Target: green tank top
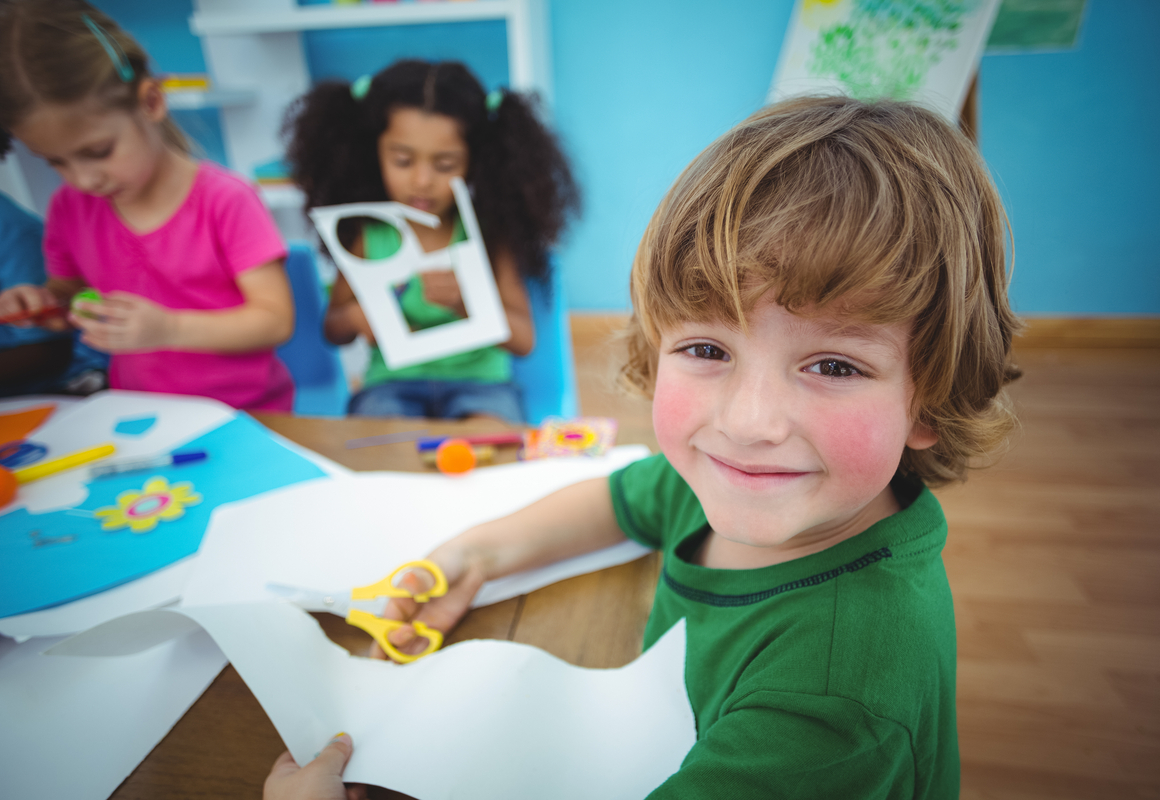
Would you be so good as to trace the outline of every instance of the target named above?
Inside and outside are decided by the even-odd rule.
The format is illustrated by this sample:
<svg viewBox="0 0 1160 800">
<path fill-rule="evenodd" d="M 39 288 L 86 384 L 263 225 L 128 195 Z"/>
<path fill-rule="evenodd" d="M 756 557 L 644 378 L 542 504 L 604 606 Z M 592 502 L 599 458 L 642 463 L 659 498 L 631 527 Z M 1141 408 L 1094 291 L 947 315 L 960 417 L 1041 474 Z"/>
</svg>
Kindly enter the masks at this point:
<svg viewBox="0 0 1160 800">
<path fill-rule="evenodd" d="M 470 381 L 482 383 L 504 383 L 511 381 L 511 354 L 497 345 L 464 352 L 427 362 L 393 370 L 388 367 L 379 348 L 374 345 L 364 380 L 364 386 L 368 387 L 392 381 L 411 380 Z M 420 330 L 462 319 L 448 308 L 427 302 L 423 296 L 421 280 L 416 276 L 408 281 L 399 296 L 400 307 L 405 318 L 413 329 Z M 379 222 L 368 222 L 363 229 L 364 252 L 369 260 L 388 258 L 399 250 L 402 244 L 400 233 L 390 224 Z M 450 243 L 466 241 L 467 237 L 461 222 L 457 218 Z"/>
</svg>

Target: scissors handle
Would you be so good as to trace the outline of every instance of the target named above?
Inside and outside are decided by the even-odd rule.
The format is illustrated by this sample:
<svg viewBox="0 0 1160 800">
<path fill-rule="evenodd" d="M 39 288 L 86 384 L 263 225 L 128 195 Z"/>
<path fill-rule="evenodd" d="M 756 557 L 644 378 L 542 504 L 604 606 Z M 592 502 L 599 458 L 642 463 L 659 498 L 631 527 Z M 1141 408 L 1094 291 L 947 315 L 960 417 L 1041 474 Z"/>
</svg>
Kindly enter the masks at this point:
<svg viewBox="0 0 1160 800">
<path fill-rule="evenodd" d="M 409 663 L 430 654 L 441 647 L 444 638 L 441 632 L 417 621 L 409 622 L 382 618 L 359 609 L 351 609 L 346 618 L 346 622 L 369 633 L 391 659 L 400 663 Z M 429 644 L 422 652 L 413 655 L 401 652 L 389 642 L 388 635 L 395 630 L 410 624 L 417 635 L 427 639 Z"/>
<path fill-rule="evenodd" d="M 423 603 L 447 593 L 448 583 L 442 570 L 430 560 L 423 559 L 405 563 L 397 568 L 385 578 L 373 584 L 352 589 L 351 598 L 355 600 L 369 600 L 384 596 L 396 598 L 413 598 L 416 602 Z M 424 569 L 434 577 L 435 586 L 425 592 L 415 593 L 407 589 L 396 586 L 394 580 L 400 573 L 412 569 Z"/>
</svg>

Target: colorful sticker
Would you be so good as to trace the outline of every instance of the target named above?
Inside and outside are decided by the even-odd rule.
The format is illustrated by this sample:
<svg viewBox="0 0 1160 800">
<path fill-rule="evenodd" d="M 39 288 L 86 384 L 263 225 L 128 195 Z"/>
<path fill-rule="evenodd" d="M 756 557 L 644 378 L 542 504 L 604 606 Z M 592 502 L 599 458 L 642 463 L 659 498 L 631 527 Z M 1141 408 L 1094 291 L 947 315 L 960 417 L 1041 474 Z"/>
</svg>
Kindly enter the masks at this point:
<svg viewBox="0 0 1160 800">
<path fill-rule="evenodd" d="M 183 482 L 170 485 L 164 477 L 156 476 L 146 482 L 142 491 L 126 491 L 117 495 L 117 505 L 99 508 L 93 513 L 97 518 L 104 518 L 102 530 L 115 530 L 127 527 L 134 533 L 145 533 L 154 529 L 159 521 L 173 521 L 184 515 L 185 507 L 199 504 L 203 498 L 195 492 L 191 482 Z"/>
</svg>

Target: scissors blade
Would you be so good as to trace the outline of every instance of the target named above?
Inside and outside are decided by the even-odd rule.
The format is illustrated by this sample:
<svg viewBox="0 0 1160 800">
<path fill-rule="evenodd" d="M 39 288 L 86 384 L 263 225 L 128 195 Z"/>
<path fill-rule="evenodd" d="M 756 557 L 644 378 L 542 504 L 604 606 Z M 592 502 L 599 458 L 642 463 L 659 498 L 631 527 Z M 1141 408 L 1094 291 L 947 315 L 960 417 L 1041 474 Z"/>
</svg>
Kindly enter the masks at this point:
<svg viewBox="0 0 1160 800">
<path fill-rule="evenodd" d="M 343 617 L 347 616 L 351 608 L 357 607 L 380 616 L 386 603 L 382 600 L 362 601 L 352 601 L 349 590 L 342 592 L 324 592 L 307 588 L 270 582 L 266 584 L 266 589 L 307 611 L 317 611 L 328 612 Z"/>
</svg>

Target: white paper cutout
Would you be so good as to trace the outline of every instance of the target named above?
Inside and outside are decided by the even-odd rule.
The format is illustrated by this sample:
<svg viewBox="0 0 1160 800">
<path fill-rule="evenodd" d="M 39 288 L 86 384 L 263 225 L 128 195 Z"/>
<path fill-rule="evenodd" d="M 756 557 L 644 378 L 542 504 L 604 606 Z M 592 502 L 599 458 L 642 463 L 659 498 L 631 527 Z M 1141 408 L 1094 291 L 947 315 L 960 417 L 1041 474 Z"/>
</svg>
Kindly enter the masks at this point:
<svg viewBox="0 0 1160 800">
<path fill-rule="evenodd" d="M 17 645 L 9 640 L 0 640 L 0 798 L 68 798 L 72 800 L 106 800 L 172 728 L 226 664 L 226 659 L 207 633 L 200 631 L 139 654 L 117 658 L 46 658 L 40 653 L 58 640 L 39 638 Z"/>
<path fill-rule="evenodd" d="M 338 730 L 350 733 L 356 747 L 343 775 L 347 781 L 377 784 L 428 800 L 451 798 L 621 798 L 639 800 L 675 772 L 695 740 L 695 721 L 684 686 L 685 625 L 682 619 L 646 653 L 621 670 L 578 669 L 531 646 L 502 641 L 470 641 L 456 644 L 406 666 L 356 657 L 330 641 L 310 615 L 285 602 L 148 611 L 118 619 L 62 642 L 47 652 L 52 655 L 125 655 L 185 634 L 197 624 L 212 636 L 256 696 L 299 764 L 306 764 Z"/>
<path fill-rule="evenodd" d="M 182 593 L 182 606 L 264 602 L 276 598 L 266 589 L 268 582 L 324 591 L 344 590 L 379 580 L 401 563 L 420 557 L 472 525 L 509 514 L 558 489 L 586 479 L 600 477 L 649 454 L 648 447 L 619 446 L 600 458 L 551 459 L 496 466 L 453 478 L 441 475 L 400 473 L 366 473 L 286 487 L 217 509 L 204 536 L 195 565 Z M 474 605 L 483 605 L 522 594 L 563 579 L 639 558 L 650 551 L 630 540 L 620 545 L 483 585 Z"/>
<path fill-rule="evenodd" d="M 28 439 L 47 446 L 46 461 L 111 441 L 118 448 L 112 458 L 120 460 L 158 456 L 214 429 L 234 418 L 237 412 L 225 404 L 206 398 L 129 391 L 109 390 L 97 393 L 61 412 L 54 412 L 42 426 L 30 434 Z M 79 468 L 57 474 L 23 485 L 15 499 L 0 511 L 0 516 L 25 506 L 31 514 L 75 507 L 88 497 L 87 481 L 89 477 L 87 469 Z M 122 419 L 156 414 L 157 422 L 142 435 L 123 435 L 115 432 L 114 427 Z"/>
<path fill-rule="evenodd" d="M 65 401 L 30 438 L 49 447 L 48 459 L 111 440 L 117 445 L 116 459 L 144 458 L 169 452 L 235 418 L 238 412 L 221 402 L 207 398 L 112 390 L 92 395 L 84 400 L 46 398 L 36 405 Z M 122 615 L 178 601 L 195 555 L 133 581 L 72 602 L 39 611 L 0 618 L 0 634 L 23 641 L 31 637 L 58 636 L 76 633 Z M 87 496 L 87 469 L 81 468 L 22 486 L 18 500 L 3 509 L 2 514 L 26 504 L 33 514 L 83 503 Z M 351 475 L 348 469 L 269 430 L 270 436 L 292 451 L 313 462 L 330 475 Z M 156 414 L 158 421 L 143 435 L 121 436 L 112 431 L 118 419 Z M 2 410 L 14 411 L 24 404 L 5 403 Z"/>
<path fill-rule="evenodd" d="M 387 365 L 393 370 L 478 348 L 505 342 L 510 338 L 510 330 L 466 185 L 458 176 L 450 181 L 467 239 L 431 253 L 424 252 L 407 220 L 435 228 L 440 224 L 436 216 L 396 202 L 343 204 L 312 209 L 309 213 L 330 254 L 352 288 L 370 324 Z M 460 320 L 419 331 L 411 331 L 392 289 L 420 272 L 453 268 L 468 317 Z M 339 219 L 352 217 L 371 217 L 389 223 L 399 231 L 403 243 L 399 251 L 386 259 L 369 260 L 353 255 L 338 242 L 336 228 Z"/>
</svg>

